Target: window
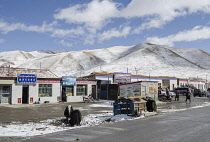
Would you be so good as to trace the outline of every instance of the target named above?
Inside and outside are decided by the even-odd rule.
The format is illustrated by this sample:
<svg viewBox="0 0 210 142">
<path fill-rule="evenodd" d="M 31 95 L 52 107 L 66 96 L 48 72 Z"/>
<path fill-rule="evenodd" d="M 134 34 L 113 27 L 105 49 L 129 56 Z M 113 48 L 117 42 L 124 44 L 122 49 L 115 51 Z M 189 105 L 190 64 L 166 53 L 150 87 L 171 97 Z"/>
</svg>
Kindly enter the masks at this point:
<svg viewBox="0 0 210 142">
<path fill-rule="evenodd" d="M 52 97 L 52 84 L 39 84 L 39 97 Z"/>
<path fill-rule="evenodd" d="M 72 86 L 70 87 L 66 87 L 66 96 L 73 96 L 73 87 Z"/>
<path fill-rule="evenodd" d="M 86 92 L 87 86 L 85 85 L 77 85 L 77 96 L 80 96 L 87 95 Z"/>
<path fill-rule="evenodd" d="M 3 103 L 11 103 L 11 86 L 0 86 L 0 104 Z"/>
</svg>

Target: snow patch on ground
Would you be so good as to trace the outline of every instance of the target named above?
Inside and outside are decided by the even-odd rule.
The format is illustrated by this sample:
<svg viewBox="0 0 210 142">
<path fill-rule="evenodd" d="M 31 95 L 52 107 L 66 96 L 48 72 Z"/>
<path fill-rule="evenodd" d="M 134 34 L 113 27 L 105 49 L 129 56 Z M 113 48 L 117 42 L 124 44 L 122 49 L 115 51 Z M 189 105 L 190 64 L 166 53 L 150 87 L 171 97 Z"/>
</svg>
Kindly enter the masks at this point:
<svg viewBox="0 0 210 142">
<path fill-rule="evenodd" d="M 19 136 L 23 137 L 41 135 L 56 132 L 67 130 L 93 126 L 98 125 L 104 123 L 109 123 L 121 121 L 131 120 L 144 118 L 144 115 L 137 117 L 128 116 L 124 114 L 118 115 L 113 116 L 113 112 L 105 112 L 107 113 L 97 114 L 90 114 L 86 116 L 83 117 L 81 122 L 81 126 L 73 127 L 71 127 L 66 124 L 62 123 L 63 118 L 51 119 L 43 121 L 39 123 L 35 123 L 31 122 L 27 124 L 22 124 L 15 122 L 9 125 L 1 125 L 0 128 L 0 136 Z M 210 102 L 205 102 L 204 104 L 185 109 L 163 109 L 159 111 L 164 112 L 171 112 L 184 111 L 188 109 L 192 109 L 204 107 L 206 106 L 210 106 Z M 109 102 L 105 102 L 97 105 L 95 104 L 90 105 L 93 107 L 96 107 L 100 105 L 100 107 L 105 106 L 111 106 Z M 148 113 L 150 112 L 145 112 Z"/>
<path fill-rule="evenodd" d="M 88 127 L 98 125 L 102 123 L 114 122 L 121 121 L 144 118 L 143 117 L 145 116 L 137 117 L 135 117 L 124 115 L 125 114 L 113 116 L 113 113 L 104 113 L 102 114 L 91 114 L 87 116 L 83 117 L 82 121 L 81 122 L 81 126 L 73 127 L 71 127 L 66 124 L 62 123 L 61 125 L 57 126 L 53 125 L 54 122 L 54 124 L 59 121 L 60 121 L 65 118 L 63 118 L 51 119 L 43 121 L 39 123 L 18 124 L 5 125 L 1 126 L 0 127 L 0 136 L 19 136 L 23 137 L 41 135 L 55 132 L 62 131 L 71 129 L 75 129 L 84 127 Z"/>
</svg>

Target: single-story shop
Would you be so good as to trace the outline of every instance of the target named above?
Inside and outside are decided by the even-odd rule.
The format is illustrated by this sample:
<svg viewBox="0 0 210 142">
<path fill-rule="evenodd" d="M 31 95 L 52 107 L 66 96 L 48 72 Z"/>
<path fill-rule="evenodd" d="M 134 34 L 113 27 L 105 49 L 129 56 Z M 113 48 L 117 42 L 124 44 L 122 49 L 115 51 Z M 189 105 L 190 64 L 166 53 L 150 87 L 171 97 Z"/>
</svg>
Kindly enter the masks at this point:
<svg viewBox="0 0 210 142">
<path fill-rule="evenodd" d="M 173 77 L 165 76 L 151 76 L 137 75 L 133 75 L 129 73 L 108 73 L 94 72 L 87 76 L 85 76 L 82 78 L 94 79 L 98 80 L 98 84 L 97 85 L 98 89 L 98 93 L 96 97 L 96 98 L 101 99 L 115 99 L 117 98 L 116 94 L 117 94 L 118 89 L 117 85 L 123 83 L 129 82 L 144 81 L 157 81 L 158 83 L 158 87 L 164 89 L 168 88 L 169 90 L 173 90 L 178 87 L 189 86 L 193 86 L 199 89 L 205 90 L 207 88 L 206 85 L 206 80 L 202 79 L 185 79 Z"/>
<path fill-rule="evenodd" d="M 1 67 L 0 70 L 1 74 L 0 75 L 0 104 L 22 104 L 45 103 L 54 103 L 62 101 L 71 102 L 79 102 L 83 101 L 83 97 L 92 94 L 96 94 L 96 88 L 97 80 L 92 80 L 76 79 L 76 77 L 59 77 L 54 74 L 48 70 L 38 69 L 11 68 L 9 67 Z M 66 78 L 71 78 L 70 82 L 67 81 Z M 63 82 L 66 81 L 66 83 Z"/>
</svg>

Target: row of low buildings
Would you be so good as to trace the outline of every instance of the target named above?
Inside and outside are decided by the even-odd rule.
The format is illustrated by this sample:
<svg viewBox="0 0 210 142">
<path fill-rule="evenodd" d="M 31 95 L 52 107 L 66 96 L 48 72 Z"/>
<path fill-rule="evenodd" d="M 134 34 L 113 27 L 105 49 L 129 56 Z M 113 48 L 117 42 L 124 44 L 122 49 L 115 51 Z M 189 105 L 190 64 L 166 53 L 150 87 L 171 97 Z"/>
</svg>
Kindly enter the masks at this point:
<svg viewBox="0 0 210 142">
<path fill-rule="evenodd" d="M 196 79 L 192 80 L 186 79 L 181 79 L 173 77 L 154 77 L 138 75 L 132 75 L 128 73 L 105 73 L 95 72 L 87 76 L 77 78 L 72 76 L 68 76 L 58 77 L 54 74 L 48 70 L 35 69 L 31 69 L 2 67 L 0 70 L 0 104 L 22 104 L 45 103 L 54 103 L 62 101 L 67 102 L 82 102 L 84 96 L 92 95 L 96 99 L 109 99 L 114 100 L 117 98 L 118 84 L 127 82 L 144 81 L 157 81 L 160 88 L 168 88 L 172 91 L 174 88 L 188 85 L 195 86 L 196 88 L 203 89 L 207 88 L 205 80 L 200 80 Z"/>
<path fill-rule="evenodd" d="M 75 77 L 67 76 L 62 77 L 58 77 L 54 74 L 48 70 L 33 69 L 13 68 L 0 68 L 0 104 L 22 104 L 45 103 L 49 103 L 47 102 L 53 103 L 62 101 L 73 102 L 78 102 L 83 101 L 83 96 L 87 96 L 87 95 L 96 93 L 96 89 L 97 81 L 94 79 L 90 80 L 86 79 L 79 79 Z"/>
</svg>

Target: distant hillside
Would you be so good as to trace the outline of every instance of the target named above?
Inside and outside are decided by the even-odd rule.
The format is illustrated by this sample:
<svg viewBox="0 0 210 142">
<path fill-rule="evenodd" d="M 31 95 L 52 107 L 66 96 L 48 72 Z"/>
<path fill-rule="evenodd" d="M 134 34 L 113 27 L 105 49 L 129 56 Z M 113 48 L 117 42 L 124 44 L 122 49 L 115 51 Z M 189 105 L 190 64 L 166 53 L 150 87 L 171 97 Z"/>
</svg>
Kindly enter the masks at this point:
<svg viewBox="0 0 210 142">
<path fill-rule="evenodd" d="M 147 43 L 143 43 L 135 46 L 120 46 L 112 47 L 104 49 L 88 50 L 69 52 L 63 50 L 55 51 L 41 51 L 25 52 L 21 51 L 1 52 L 0 55 L 0 66 L 7 66 L 24 68 L 41 69 L 48 69 L 52 72 L 59 76 L 63 76 L 72 75 L 80 76 L 87 75 L 94 71 L 101 72 L 127 72 L 134 74 L 148 75 L 149 74 L 152 76 L 162 76 L 189 77 L 197 77 L 201 78 L 206 79 L 206 75 L 210 79 L 210 54 L 198 49 L 188 48 L 179 48 L 169 47 L 157 45 Z"/>
</svg>

